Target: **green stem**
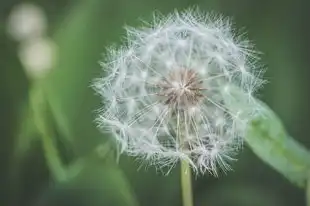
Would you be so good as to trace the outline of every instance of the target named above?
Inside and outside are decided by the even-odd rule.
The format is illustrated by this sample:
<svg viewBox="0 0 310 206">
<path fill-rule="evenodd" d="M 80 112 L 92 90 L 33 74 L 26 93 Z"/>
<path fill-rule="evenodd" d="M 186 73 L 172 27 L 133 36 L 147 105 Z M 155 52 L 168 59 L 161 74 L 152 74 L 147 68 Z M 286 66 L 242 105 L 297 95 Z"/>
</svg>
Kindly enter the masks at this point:
<svg viewBox="0 0 310 206">
<path fill-rule="evenodd" d="M 183 206 L 193 206 L 193 197 L 192 188 L 192 184 L 191 177 L 192 179 L 191 173 L 191 169 L 187 161 L 183 160 L 181 162 L 181 182 L 182 196 Z"/>
<path fill-rule="evenodd" d="M 52 175 L 55 180 L 60 182 L 61 181 L 65 181 L 67 176 L 66 174 L 66 170 L 65 170 L 58 152 L 58 150 L 52 137 L 52 131 L 50 131 L 46 118 L 46 103 L 44 100 L 43 92 L 40 90 L 33 90 L 35 91 L 31 91 L 30 96 L 31 106 L 33 110 L 34 118 L 34 122 L 41 136 L 41 139 L 45 157 L 47 164 Z"/>
<path fill-rule="evenodd" d="M 43 132 L 41 132 L 42 138 L 41 138 L 45 156 L 50 172 L 51 172 L 54 179 L 59 182 L 65 181 L 67 177 L 66 172 L 64 169 L 64 167 L 61 160 L 59 156 L 59 154 L 54 142 L 48 134 L 43 134 Z"/>
</svg>

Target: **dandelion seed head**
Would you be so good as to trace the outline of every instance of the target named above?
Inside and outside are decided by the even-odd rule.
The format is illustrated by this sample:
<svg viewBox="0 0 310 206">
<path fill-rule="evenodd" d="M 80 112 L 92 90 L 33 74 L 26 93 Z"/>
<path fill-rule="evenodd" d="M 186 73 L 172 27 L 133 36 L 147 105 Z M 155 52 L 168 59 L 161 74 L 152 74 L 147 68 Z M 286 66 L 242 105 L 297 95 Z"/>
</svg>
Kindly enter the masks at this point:
<svg viewBox="0 0 310 206">
<path fill-rule="evenodd" d="M 148 24 L 139 28 L 126 27 L 127 34 L 125 44 L 122 48 L 109 48 L 105 60 L 100 63 L 106 75 L 96 80 L 93 87 L 102 98 L 104 106 L 99 115 L 97 121 L 100 127 L 114 136 L 118 143 L 120 151 L 147 161 L 151 165 L 161 168 L 168 166 L 172 167 L 180 160 L 185 160 L 189 162 L 193 170 L 199 173 L 209 172 L 217 176 L 218 168 L 224 171 L 230 170 L 229 162 L 234 160 L 233 156 L 240 149 L 247 124 L 253 117 L 255 106 L 232 111 L 229 106 L 230 102 L 236 102 L 234 95 L 230 92 L 232 88 L 238 88 L 247 99 L 241 101 L 252 102 L 254 92 L 264 82 L 260 79 L 261 71 L 257 64 L 257 58 L 252 46 L 247 40 L 243 40 L 234 32 L 230 21 L 218 15 L 206 14 L 191 10 L 187 10 L 181 13 L 175 12 L 167 16 L 154 15 L 154 24 Z"/>
</svg>

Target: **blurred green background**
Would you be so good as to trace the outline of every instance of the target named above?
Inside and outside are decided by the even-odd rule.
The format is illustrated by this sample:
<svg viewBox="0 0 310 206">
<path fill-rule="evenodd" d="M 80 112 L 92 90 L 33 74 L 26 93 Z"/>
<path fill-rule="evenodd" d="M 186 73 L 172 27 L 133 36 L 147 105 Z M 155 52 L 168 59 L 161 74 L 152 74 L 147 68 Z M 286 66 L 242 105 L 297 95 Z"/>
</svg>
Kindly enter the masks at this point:
<svg viewBox="0 0 310 206">
<path fill-rule="evenodd" d="M 119 206 L 177 206 L 181 204 L 178 166 L 167 176 L 151 167 L 147 169 L 138 162 L 125 156 L 117 157 L 107 137 L 99 133 L 94 123 L 95 109 L 99 109 L 100 101 L 90 87 L 91 80 L 101 74 L 99 63 L 107 45 L 119 44 L 124 34 L 123 25 L 139 25 L 139 19 L 150 20 L 155 10 L 165 13 L 195 5 L 205 11 L 216 11 L 232 17 L 238 29 L 242 29 L 255 44 L 258 50 L 262 52 L 262 62 L 268 69 L 264 77 L 270 82 L 261 90 L 259 98 L 266 102 L 281 118 L 289 133 L 297 140 L 310 147 L 310 140 L 308 136 L 310 109 L 309 79 L 310 75 L 309 65 L 310 61 L 309 4 L 306 0 L 136 0 L 40 0 L 32 1 L 0 0 L 0 92 L 1 96 L 0 107 L 1 135 L 0 206 L 36 205 L 53 206 L 71 205 L 80 206 L 98 205 Z M 194 178 L 194 190 L 195 206 L 294 206 L 305 205 L 304 190 L 297 188 L 261 161 L 245 146 L 238 156 L 238 161 L 233 163 L 234 170 L 217 178 L 207 175 Z"/>
</svg>

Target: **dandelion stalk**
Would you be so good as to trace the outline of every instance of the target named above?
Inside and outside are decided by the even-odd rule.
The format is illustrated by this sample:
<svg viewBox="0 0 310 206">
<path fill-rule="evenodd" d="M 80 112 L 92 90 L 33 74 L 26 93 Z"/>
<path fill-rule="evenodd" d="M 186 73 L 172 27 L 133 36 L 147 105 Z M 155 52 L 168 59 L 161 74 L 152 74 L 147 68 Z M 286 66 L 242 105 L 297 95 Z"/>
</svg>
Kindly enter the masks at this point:
<svg viewBox="0 0 310 206">
<path fill-rule="evenodd" d="M 193 197 L 191 175 L 191 170 L 190 166 L 188 162 L 184 160 L 182 160 L 181 163 L 181 184 L 182 196 L 183 206 L 193 206 Z"/>
</svg>

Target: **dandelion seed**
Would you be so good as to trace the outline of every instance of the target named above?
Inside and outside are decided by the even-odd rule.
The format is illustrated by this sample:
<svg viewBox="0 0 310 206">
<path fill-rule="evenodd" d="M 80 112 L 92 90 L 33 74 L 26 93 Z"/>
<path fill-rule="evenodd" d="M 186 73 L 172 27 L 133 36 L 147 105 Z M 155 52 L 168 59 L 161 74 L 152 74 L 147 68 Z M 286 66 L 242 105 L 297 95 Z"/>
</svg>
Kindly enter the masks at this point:
<svg viewBox="0 0 310 206">
<path fill-rule="evenodd" d="M 188 161 L 193 170 L 199 173 L 209 172 L 216 176 L 219 168 L 224 171 L 230 170 L 229 162 L 234 159 L 234 155 L 241 146 L 247 123 L 252 119 L 257 107 L 253 104 L 251 108 L 240 108 L 238 112 L 230 110 L 229 99 L 234 100 L 234 96 L 230 92 L 230 88 L 237 88 L 245 94 L 246 100 L 241 101 L 252 102 L 254 92 L 263 82 L 258 75 L 262 73 L 260 68 L 255 67 L 257 60 L 255 53 L 248 41 L 240 39 L 232 30 L 230 21 L 220 16 L 208 14 L 199 14 L 199 11 L 187 10 L 181 13 L 175 12 L 166 17 L 155 16 L 154 24 L 136 29 L 127 27 L 126 45 L 119 49 L 109 48 L 107 57 L 101 64 L 107 75 L 95 81 L 94 88 L 101 95 L 104 105 L 97 120 L 100 127 L 113 134 L 119 144 L 121 151 L 133 156 L 146 160 L 150 165 L 154 165 L 158 168 L 173 166 L 180 160 Z"/>
</svg>

